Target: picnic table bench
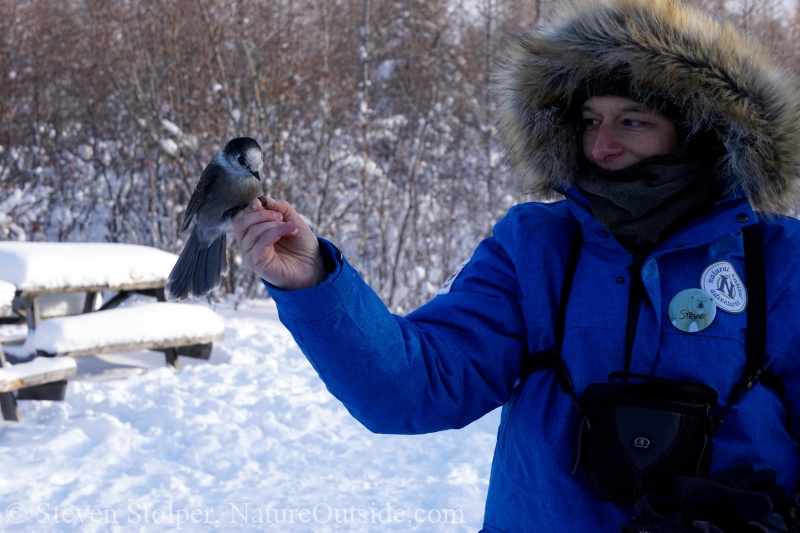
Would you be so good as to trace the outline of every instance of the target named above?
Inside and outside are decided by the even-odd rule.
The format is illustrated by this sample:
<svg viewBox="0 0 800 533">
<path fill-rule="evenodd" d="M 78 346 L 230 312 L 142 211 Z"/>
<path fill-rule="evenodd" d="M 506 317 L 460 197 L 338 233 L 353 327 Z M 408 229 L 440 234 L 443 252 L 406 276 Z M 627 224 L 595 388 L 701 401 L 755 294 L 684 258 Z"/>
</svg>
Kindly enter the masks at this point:
<svg viewBox="0 0 800 533">
<path fill-rule="evenodd" d="M 28 362 L 9 365 L 4 355 L 0 355 L 0 399 L 5 419 L 19 419 L 15 399 L 63 399 L 67 378 L 75 374 L 76 366 L 72 357 L 136 350 L 152 350 L 164 352 L 167 365 L 178 370 L 178 355 L 209 359 L 213 342 L 223 339 L 223 321 L 211 310 L 201 305 L 166 303 L 164 292 L 167 277 L 177 259 L 176 255 L 145 246 L 109 243 L 60 243 L 0 242 L 0 324 L 27 324 L 28 333 L 23 345 L 13 348 L 16 353 L 35 358 Z M 151 297 L 157 302 L 119 308 L 134 293 Z M 101 293 L 114 293 L 101 303 Z"/>
</svg>

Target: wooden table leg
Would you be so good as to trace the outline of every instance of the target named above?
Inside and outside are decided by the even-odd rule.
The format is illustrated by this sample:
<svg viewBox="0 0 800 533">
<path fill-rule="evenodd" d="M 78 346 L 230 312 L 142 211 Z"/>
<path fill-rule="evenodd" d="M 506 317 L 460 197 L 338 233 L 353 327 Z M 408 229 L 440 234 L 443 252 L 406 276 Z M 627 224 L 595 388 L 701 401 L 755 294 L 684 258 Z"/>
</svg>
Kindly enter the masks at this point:
<svg viewBox="0 0 800 533">
<path fill-rule="evenodd" d="M 13 392 L 0 393 L 0 410 L 2 413 L 4 420 L 15 421 L 20 421 L 20 415 L 15 396 Z M 6 367 L 8 364 L 3 350 L 2 349 L 2 345 L 0 345 L 0 367 Z"/>
<path fill-rule="evenodd" d="M 98 311 L 103 311 L 115 308 L 125 301 L 134 291 L 121 290 L 113 297 L 102 305 Z"/>
<path fill-rule="evenodd" d="M 0 393 L 0 408 L 2 411 L 3 419 L 9 421 L 20 421 L 21 419 L 16 400 L 13 392 Z"/>
<path fill-rule="evenodd" d="M 176 371 L 180 369 L 178 357 L 178 350 L 175 348 L 167 348 L 163 350 L 165 356 L 167 365 L 172 367 Z"/>
<path fill-rule="evenodd" d="M 83 313 L 88 313 L 94 311 L 98 293 L 90 291 L 86 293 L 86 297 L 84 305 Z"/>
<path fill-rule="evenodd" d="M 37 296 L 28 296 L 26 304 L 26 316 L 29 332 L 33 332 L 41 321 L 40 314 L 40 309 Z"/>
</svg>

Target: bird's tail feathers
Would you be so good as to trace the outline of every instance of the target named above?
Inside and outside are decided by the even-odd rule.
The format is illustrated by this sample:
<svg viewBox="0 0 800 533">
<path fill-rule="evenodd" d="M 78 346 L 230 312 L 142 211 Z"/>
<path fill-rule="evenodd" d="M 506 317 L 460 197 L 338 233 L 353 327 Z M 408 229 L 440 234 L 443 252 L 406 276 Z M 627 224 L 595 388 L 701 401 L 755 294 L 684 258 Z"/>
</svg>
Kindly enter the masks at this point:
<svg viewBox="0 0 800 533">
<path fill-rule="evenodd" d="M 218 239 L 214 240 L 208 248 L 202 250 L 194 266 L 193 281 L 193 292 L 195 297 L 204 296 L 213 290 L 219 287 L 223 275 L 227 273 L 226 249 L 226 236 L 223 232 Z"/>
<path fill-rule="evenodd" d="M 196 233 L 193 231 L 168 278 L 165 292 L 168 299 L 174 301 L 183 301 L 193 297 L 202 297 L 219 287 L 221 279 L 227 272 L 226 249 L 226 240 L 224 232 L 208 246 L 201 242 Z"/>
</svg>

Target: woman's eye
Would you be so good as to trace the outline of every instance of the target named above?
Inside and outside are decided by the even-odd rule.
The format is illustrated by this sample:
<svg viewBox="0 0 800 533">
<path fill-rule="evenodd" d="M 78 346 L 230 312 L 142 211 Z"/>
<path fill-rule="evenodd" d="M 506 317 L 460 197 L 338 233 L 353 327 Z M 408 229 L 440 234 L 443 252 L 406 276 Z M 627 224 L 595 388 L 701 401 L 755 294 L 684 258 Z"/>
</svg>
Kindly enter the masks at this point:
<svg viewBox="0 0 800 533">
<path fill-rule="evenodd" d="M 641 126 L 644 122 L 639 120 L 633 119 L 625 119 L 624 121 L 623 119 L 623 124 L 627 126 L 634 127 Z"/>
<path fill-rule="evenodd" d="M 584 118 L 583 120 L 585 127 L 589 127 L 598 125 L 599 123 L 600 122 L 596 119 L 590 118 Z"/>
</svg>

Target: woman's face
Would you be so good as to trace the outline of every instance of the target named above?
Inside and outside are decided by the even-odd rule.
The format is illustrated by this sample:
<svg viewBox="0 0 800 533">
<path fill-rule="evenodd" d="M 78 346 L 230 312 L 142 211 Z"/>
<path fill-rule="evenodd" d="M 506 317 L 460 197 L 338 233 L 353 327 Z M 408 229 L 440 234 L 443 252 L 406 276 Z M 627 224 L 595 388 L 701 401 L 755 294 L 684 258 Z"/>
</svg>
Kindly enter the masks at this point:
<svg viewBox="0 0 800 533">
<path fill-rule="evenodd" d="M 673 153 L 678 148 L 674 122 L 656 109 L 621 96 L 603 95 L 592 97 L 586 100 L 581 108 L 585 129 L 582 140 L 583 152 L 587 159 L 601 168 L 608 170 L 620 170 L 649 157 Z"/>
</svg>

